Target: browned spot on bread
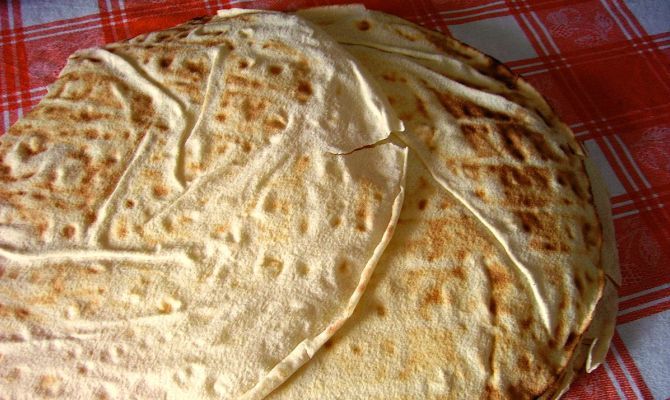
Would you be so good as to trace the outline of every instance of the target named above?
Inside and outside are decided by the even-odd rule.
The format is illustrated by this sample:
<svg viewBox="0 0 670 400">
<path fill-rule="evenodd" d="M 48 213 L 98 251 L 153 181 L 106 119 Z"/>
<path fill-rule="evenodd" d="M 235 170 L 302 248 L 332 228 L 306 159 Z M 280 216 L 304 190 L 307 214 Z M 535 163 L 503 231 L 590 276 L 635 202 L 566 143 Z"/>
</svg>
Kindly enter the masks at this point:
<svg viewBox="0 0 670 400">
<path fill-rule="evenodd" d="M 227 117 L 226 114 L 223 113 L 219 113 L 215 115 L 215 119 L 218 121 L 222 123 L 226 121 Z"/>
<path fill-rule="evenodd" d="M 498 389 L 494 387 L 492 383 L 488 382 L 485 387 L 485 392 L 483 396 L 484 399 L 497 400 L 503 400 L 505 397 Z M 514 397 L 509 397 L 512 398 Z"/>
<path fill-rule="evenodd" d="M 263 261 L 262 266 L 265 272 L 269 273 L 271 276 L 276 277 L 282 272 L 283 268 L 283 262 L 273 257 L 266 256 Z"/>
<path fill-rule="evenodd" d="M 161 32 L 163 33 L 159 33 L 155 38 L 155 41 L 159 43 L 164 41 L 170 38 L 171 36 L 170 34 L 166 32 Z"/>
<path fill-rule="evenodd" d="M 460 280 L 465 280 L 466 278 L 465 270 L 462 266 L 458 266 L 453 268 L 449 270 L 450 274 L 459 279 Z M 459 257 L 462 261 L 465 257 L 465 256 L 464 252 L 460 251 L 460 257 Z"/>
<path fill-rule="evenodd" d="M 517 212 L 516 215 L 521 221 L 521 226 L 524 231 L 529 233 L 536 232 L 540 231 L 542 226 L 538 217 L 534 213 L 530 212 Z"/>
<path fill-rule="evenodd" d="M 123 239 L 127 236 L 128 232 L 128 230 L 126 224 L 124 220 L 121 220 L 118 224 L 116 231 L 118 239 Z"/>
<path fill-rule="evenodd" d="M 564 230 L 556 229 L 559 224 L 557 217 L 547 213 L 530 211 L 518 211 L 514 214 L 520 221 L 521 229 L 530 235 L 530 243 L 531 247 L 547 251 L 559 251 L 566 252 L 570 250 L 569 242 L 566 234 Z"/>
<path fill-rule="evenodd" d="M 490 157 L 496 154 L 495 147 L 491 140 L 491 130 L 489 126 L 480 124 L 461 124 L 461 131 L 470 146 L 479 157 Z"/>
<path fill-rule="evenodd" d="M 85 222 L 89 225 L 94 223 L 97 219 L 97 215 L 95 211 L 91 210 L 90 210 L 85 213 Z"/>
<path fill-rule="evenodd" d="M 536 189 L 545 190 L 549 188 L 549 173 L 545 168 L 528 166 L 519 167 L 508 165 L 501 165 L 497 166 L 488 166 L 488 170 L 496 174 L 505 187 L 514 187 L 516 186 L 538 188 Z"/>
<path fill-rule="evenodd" d="M 415 96 L 417 111 L 419 114 L 425 118 L 428 118 L 428 114 L 425 103 L 424 102 L 420 97 L 416 96 Z"/>
<path fill-rule="evenodd" d="M 486 193 L 483 188 L 478 188 L 474 190 L 473 193 L 476 197 L 482 200 L 486 199 Z"/>
<path fill-rule="evenodd" d="M 595 247 L 600 245 L 602 241 L 602 235 L 600 231 L 599 231 L 592 225 L 588 222 L 582 222 L 582 235 L 585 243 L 587 247 Z"/>
<path fill-rule="evenodd" d="M 558 248 L 555 244 L 547 242 L 543 242 L 545 243 L 542 243 L 542 248 L 545 250 L 550 251 L 554 251 L 558 250 Z"/>
<path fill-rule="evenodd" d="M 325 350 L 329 350 L 333 347 L 334 341 L 334 340 L 335 339 L 331 338 L 325 342 L 323 347 L 324 347 Z"/>
<path fill-rule="evenodd" d="M 170 56 L 165 56 L 167 57 L 161 57 L 159 60 L 159 64 L 160 68 L 165 69 L 169 68 L 172 63 L 174 59 L 174 58 Z"/>
<path fill-rule="evenodd" d="M 98 139 L 99 137 L 99 133 L 96 131 L 92 129 L 88 129 L 84 131 L 84 134 L 86 138 L 91 140 Z"/>
<path fill-rule="evenodd" d="M 362 352 L 361 348 L 357 344 L 353 344 L 351 347 L 352 353 L 357 354 L 355 355 L 360 355 Z"/>
<path fill-rule="evenodd" d="M 303 155 L 297 159 L 293 168 L 296 175 L 299 176 L 303 175 L 308 168 L 310 163 L 310 157 L 307 155 Z"/>
<path fill-rule="evenodd" d="M 481 72 L 492 77 L 501 82 L 509 89 L 516 89 L 517 85 L 517 80 L 518 78 L 509 68 L 499 61 L 488 56 L 488 65 L 478 68 Z"/>
<path fill-rule="evenodd" d="M 438 33 L 426 30 L 423 30 L 425 39 L 431 43 L 439 50 L 447 54 L 460 58 L 470 59 L 472 58 L 466 50 L 468 49 L 473 50 L 470 47 L 450 37 L 444 36 Z"/>
<path fill-rule="evenodd" d="M 151 98 L 145 94 L 134 93 L 131 98 L 131 120 L 135 125 L 143 126 L 149 123 L 153 117 L 154 113 L 152 102 Z"/>
<path fill-rule="evenodd" d="M 390 339 L 384 339 L 382 342 L 382 350 L 387 353 L 390 354 L 394 354 L 395 352 L 395 346 L 394 342 Z"/>
<path fill-rule="evenodd" d="M 299 101 L 303 102 L 307 101 L 309 97 L 313 94 L 313 90 L 311 85 L 309 82 L 305 81 L 300 81 L 298 82 L 297 93 L 297 97 Z"/>
<path fill-rule="evenodd" d="M 497 316 L 498 312 L 498 305 L 496 300 L 492 295 L 491 298 L 489 300 L 489 311 L 491 315 L 495 318 Z"/>
<path fill-rule="evenodd" d="M 561 161 L 562 157 L 557 153 L 553 149 L 543 135 L 517 123 L 498 123 L 497 127 L 507 149 L 512 156 L 520 160 L 524 160 L 526 156 L 533 156 L 541 159 L 544 161 L 549 160 L 557 162 Z"/>
<path fill-rule="evenodd" d="M 245 153 L 249 153 L 251 151 L 252 147 L 251 143 L 248 141 L 244 141 L 240 143 L 242 144 L 241 145 L 242 149 Z"/>
<path fill-rule="evenodd" d="M 275 130 L 280 129 L 278 130 L 285 129 L 286 127 L 286 123 L 277 117 L 271 117 L 267 119 L 266 118 L 265 124 L 268 128 L 275 129 Z"/>
<path fill-rule="evenodd" d="M 432 286 L 425 292 L 421 301 L 421 307 L 424 308 L 427 306 L 441 304 L 443 301 L 441 290 L 437 285 Z"/>
<path fill-rule="evenodd" d="M 365 31 L 369 30 L 371 27 L 371 25 L 369 21 L 365 20 L 358 21 L 356 25 L 358 30 Z"/>
<path fill-rule="evenodd" d="M 358 193 L 356 201 L 356 206 L 354 214 L 355 218 L 355 226 L 358 231 L 363 232 L 368 231 L 368 219 L 370 214 L 369 209 L 371 205 L 370 198 L 370 187 L 366 183 Z"/>
<path fill-rule="evenodd" d="M 519 326 L 520 326 L 522 330 L 526 330 L 530 329 L 531 325 L 533 324 L 533 320 L 529 317 L 521 320 L 521 322 L 519 322 Z"/>
<path fill-rule="evenodd" d="M 501 137 L 503 145 L 507 153 L 515 159 L 519 161 L 525 161 L 527 156 L 526 151 L 527 150 L 522 141 L 522 137 L 518 131 L 513 129 L 507 129 L 508 125 L 504 125 L 498 124 L 498 132 Z"/>
<path fill-rule="evenodd" d="M 152 189 L 152 192 L 154 196 L 160 198 L 164 197 L 168 195 L 170 191 L 169 188 L 163 185 L 154 185 Z"/>
<path fill-rule="evenodd" d="M 300 233 L 304 235 L 306 233 L 307 233 L 309 225 L 307 220 L 303 218 L 300 222 L 299 227 L 299 229 Z"/>
<path fill-rule="evenodd" d="M 473 118 L 487 118 L 499 121 L 508 121 L 512 118 L 510 116 L 499 112 L 487 109 L 468 100 L 455 96 L 448 92 L 439 92 L 438 90 L 428 87 L 434 93 L 440 103 L 447 112 L 456 118 L 462 118 L 466 117 Z"/>
<path fill-rule="evenodd" d="M 451 235 L 448 231 L 451 221 L 448 219 L 433 219 L 428 222 L 426 231 L 424 235 L 427 242 L 427 247 L 423 253 L 423 256 L 429 261 L 433 261 L 443 256 L 445 251 L 446 246 Z"/>
<path fill-rule="evenodd" d="M 88 122 L 103 119 L 108 117 L 109 115 L 102 113 L 89 110 L 84 110 L 80 111 L 78 121 Z M 77 120 L 77 118 L 74 119 Z"/>
<path fill-rule="evenodd" d="M 375 310 L 378 316 L 382 317 L 386 316 L 387 311 L 385 306 L 382 304 L 377 304 L 375 308 Z"/>
<path fill-rule="evenodd" d="M 26 141 L 21 142 L 19 148 L 19 152 L 23 158 L 30 158 L 46 150 L 46 147 L 43 142 L 44 138 L 40 136 L 36 136 Z"/>
<path fill-rule="evenodd" d="M 72 225 L 66 225 L 62 230 L 62 236 L 68 239 L 72 239 L 74 236 L 76 232 L 76 228 Z"/>
<path fill-rule="evenodd" d="M 496 289 L 503 286 L 511 284 L 512 280 L 506 269 L 502 266 L 498 264 L 487 265 L 488 274 L 492 287 Z"/>
<path fill-rule="evenodd" d="M 382 74 L 382 78 L 387 81 L 391 82 L 395 82 L 397 80 L 395 74 L 392 72 L 385 72 L 387 73 Z"/>
<path fill-rule="evenodd" d="M 256 120 L 265 109 L 267 104 L 265 100 L 261 99 L 245 98 L 242 104 L 242 110 L 245 121 L 249 121 Z"/>
<path fill-rule="evenodd" d="M 240 75 L 231 74 L 226 77 L 225 82 L 230 85 L 234 85 L 238 86 L 251 88 L 258 89 L 262 87 L 262 84 L 258 81 L 254 79 L 250 79 Z"/>
<path fill-rule="evenodd" d="M 226 39 L 223 43 L 230 52 L 236 48 L 234 44 L 229 40 Z M 217 43 L 217 45 L 220 45 L 220 43 Z"/>
<path fill-rule="evenodd" d="M 351 268 L 349 264 L 346 260 L 344 260 L 340 262 L 337 267 L 337 270 L 339 274 L 345 275 L 350 273 L 350 268 Z"/>
<path fill-rule="evenodd" d="M 574 332 L 570 332 L 566 339 L 566 341 L 564 347 L 567 349 L 571 349 L 576 344 L 577 340 L 580 337 Z"/>
<path fill-rule="evenodd" d="M 341 223 L 341 219 L 339 216 L 335 216 L 330 219 L 330 223 L 331 227 L 338 227 Z"/>
<path fill-rule="evenodd" d="M 503 192 L 507 203 L 514 206 L 533 207 L 541 207 L 547 204 L 550 200 L 551 193 L 548 192 L 549 173 L 547 168 L 526 166 L 520 167 L 508 165 L 490 165 L 485 168 L 500 180 L 503 186 Z"/>
<path fill-rule="evenodd" d="M 135 202 L 131 199 L 127 199 L 125 203 L 125 207 L 131 209 L 135 207 Z"/>
<path fill-rule="evenodd" d="M 558 170 L 556 174 L 556 180 L 559 185 L 564 186 L 568 186 L 575 196 L 579 199 L 584 201 L 588 201 L 590 197 L 587 189 L 583 187 L 579 180 L 577 176 L 573 171 L 565 170 Z"/>
<path fill-rule="evenodd" d="M 30 316 L 30 312 L 25 308 L 17 308 L 14 310 L 14 314 L 17 319 L 21 320 L 25 320 Z"/>
<path fill-rule="evenodd" d="M 527 372 L 531 370 L 531 364 L 529 356 L 526 354 L 522 354 L 518 359 L 517 364 L 520 370 Z"/>
<path fill-rule="evenodd" d="M 425 199 L 421 199 L 420 201 L 419 199 L 418 206 L 419 210 L 424 210 L 426 208 L 427 204 L 427 200 Z"/>
<path fill-rule="evenodd" d="M 194 61 L 190 60 L 186 60 L 183 64 L 186 69 L 191 73 L 198 76 L 199 78 L 203 78 L 206 73 L 206 68 L 203 62 Z"/>
<path fill-rule="evenodd" d="M 279 75 L 282 71 L 282 67 L 277 65 L 270 65 L 268 69 L 271 74 L 274 75 Z"/>
<path fill-rule="evenodd" d="M 427 125 L 421 125 L 415 129 L 415 134 L 427 148 L 430 152 L 434 152 L 437 148 L 435 137 L 436 131 L 434 127 Z"/>
<path fill-rule="evenodd" d="M 285 43 L 275 39 L 271 39 L 267 41 L 262 45 L 262 49 L 270 49 L 277 50 L 280 52 L 284 52 L 294 55 L 298 52 L 294 48 Z"/>
<path fill-rule="evenodd" d="M 249 62 L 246 60 L 240 60 L 238 63 L 239 70 L 240 69 L 245 69 L 249 67 Z"/>
</svg>

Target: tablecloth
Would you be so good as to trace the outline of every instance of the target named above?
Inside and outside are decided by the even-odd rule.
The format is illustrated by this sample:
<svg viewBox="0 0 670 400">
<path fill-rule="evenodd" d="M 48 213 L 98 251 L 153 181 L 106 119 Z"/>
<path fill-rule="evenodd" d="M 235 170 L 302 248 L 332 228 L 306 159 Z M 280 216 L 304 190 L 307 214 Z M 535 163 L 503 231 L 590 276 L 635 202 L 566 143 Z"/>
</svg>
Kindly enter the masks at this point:
<svg viewBox="0 0 670 400">
<path fill-rule="evenodd" d="M 600 169 L 610 192 L 623 279 L 617 327 L 610 352 L 604 365 L 593 373 L 579 379 L 567 395 L 567 399 L 668 399 L 670 394 L 670 217 L 667 207 L 670 203 L 670 0 L 595 0 L 577 1 L 553 0 L 532 1 L 434 0 L 401 1 L 359 0 L 370 8 L 393 13 L 430 28 L 448 33 L 505 62 L 516 72 L 521 74 L 546 96 L 560 115 L 572 128 Z M 188 0 L 177 2 L 164 2 L 153 0 L 0 0 L 0 132 L 5 132 L 14 121 L 38 102 L 74 50 L 132 37 L 149 31 L 168 27 L 200 15 L 213 14 L 219 9 L 233 7 L 289 10 L 337 2 L 321 0 Z"/>
</svg>

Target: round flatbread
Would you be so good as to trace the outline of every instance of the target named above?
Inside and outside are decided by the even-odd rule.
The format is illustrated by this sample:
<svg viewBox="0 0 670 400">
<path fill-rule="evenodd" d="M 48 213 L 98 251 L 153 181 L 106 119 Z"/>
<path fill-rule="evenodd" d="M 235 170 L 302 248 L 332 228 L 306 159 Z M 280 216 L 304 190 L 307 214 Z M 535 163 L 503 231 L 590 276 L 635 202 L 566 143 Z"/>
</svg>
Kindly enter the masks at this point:
<svg viewBox="0 0 670 400">
<path fill-rule="evenodd" d="M 406 201 L 397 230 L 353 319 L 308 365 L 269 398 L 532 398 L 556 392 L 568 370 L 575 365 L 573 355 L 590 323 L 606 282 L 602 258 L 602 230 L 584 165 L 584 155 L 573 135 L 536 91 L 501 64 L 451 38 L 426 30 L 401 19 L 356 7 L 335 7 L 304 10 L 298 13 L 323 29 L 340 43 L 375 77 L 407 129 L 397 136 L 416 154 L 409 159 Z M 609 321 L 614 316 L 610 306 L 602 307 Z M 609 343 L 606 333 L 601 343 Z"/>
<path fill-rule="evenodd" d="M 391 143 L 377 143 L 403 127 L 384 97 L 351 56 L 325 34 L 296 16 L 269 12 L 240 13 L 234 11 L 96 49 L 82 50 L 73 55 L 46 97 L 0 139 L 0 347 L 2 361 L 1 392 L 11 398 L 51 396 L 65 398 L 257 398 L 270 391 L 316 352 L 351 314 L 393 230 L 402 201 L 402 189 L 406 151 Z"/>
</svg>

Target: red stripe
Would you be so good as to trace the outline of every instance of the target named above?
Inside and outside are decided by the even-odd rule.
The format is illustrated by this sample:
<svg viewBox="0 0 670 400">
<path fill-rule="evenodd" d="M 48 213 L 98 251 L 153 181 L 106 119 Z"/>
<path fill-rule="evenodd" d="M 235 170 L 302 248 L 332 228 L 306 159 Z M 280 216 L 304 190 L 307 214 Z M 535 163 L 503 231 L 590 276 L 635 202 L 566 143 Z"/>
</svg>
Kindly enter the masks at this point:
<svg viewBox="0 0 670 400">
<path fill-rule="evenodd" d="M 73 26 L 93 22 L 97 22 L 99 18 L 99 14 L 94 14 L 92 15 L 74 18 L 69 18 L 65 20 L 61 20 L 45 23 L 33 25 L 24 28 L 24 33 L 28 36 L 34 34 L 34 31 L 46 30 L 61 30 Z M 14 37 L 14 32 L 12 29 L 3 27 L 0 31 L 0 36 L 5 37 Z M 3 21 L 3 26 L 5 25 Z"/>
<path fill-rule="evenodd" d="M 645 399 L 653 399 L 653 396 L 649 388 L 643 378 L 641 374 L 623 341 L 616 330 L 611 341 L 618 351 L 626 369 L 627 369 L 637 387 Z"/>
<path fill-rule="evenodd" d="M 58 27 L 42 31 L 29 33 L 30 34 L 23 34 L 23 39 L 30 39 L 35 40 L 35 38 L 41 38 L 47 36 L 55 36 L 59 34 L 65 33 L 71 30 L 82 30 L 96 28 L 100 26 L 100 21 L 99 16 L 94 21 L 88 22 L 84 24 L 77 25 L 73 25 L 69 26 L 69 29 L 62 27 Z M 1 40 L 5 43 L 10 44 L 17 40 L 16 33 L 12 30 L 12 34 L 3 36 Z"/>
<path fill-rule="evenodd" d="M 670 90 L 670 84 L 668 81 L 668 77 L 670 77 L 670 68 L 657 43 L 652 43 L 652 50 L 649 54 L 650 58 L 654 61 L 653 66 L 646 57 L 645 60 L 652 67 L 651 70 L 658 75 L 657 76 L 665 87 Z M 637 45 L 637 40 L 648 36 L 647 32 L 627 6 L 624 1 L 608 0 L 613 4 L 618 4 L 616 11 L 618 14 L 622 14 L 621 22 L 626 24 L 630 27 L 636 29 L 630 29 L 633 36 L 637 36 L 632 42 Z M 639 33 L 632 33 L 635 31 Z"/>
<path fill-rule="evenodd" d="M 632 203 L 624 206 L 616 207 L 613 211 L 613 215 L 615 216 L 624 214 L 628 212 L 635 211 L 641 211 L 635 205 L 635 203 Z M 668 204 L 667 201 L 670 200 L 670 195 L 666 194 L 658 197 L 658 201 L 664 204 Z M 660 209 L 662 207 L 658 206 L 656 208 L 650 205 L 650 208 L 643 211 L 651 211 Z"/>
<path fill-rule="evenodd" d="M 630 41 L 634 46 L 641 37 L 647 36 L 646 32 L 623 2 L 616 2 L 616 0 L 606 0 L 610 5 L 610 7 L 618 19 L 621 25 L 625 27 L 626 29 L 634 39 Z M 658 54 L 661 54 L 660 50 L 656 44 L 652 43 L 651 45 L 652 51 L 648 53 L 649 58 L 647 57 L 643 57 L 644 62 L 648 64 L 652 72 L 660 82 L 668 90 L 670 90 L 670 86 L 667 81 L 670 76 L 670 69 L 665 64 L 664 59 L 659 59 Z M 628 10 L 628 19 L 622 14 L 621 10 Z M 654 61 L 653 64 L 649 61 Z"/>
<path fill-rule="evenodd" d="M 115 33 L 111 26 L 111 22 L 110 13 L 107 9 L 106 0 L 98 0 L 99 13 L 104 36 L 104 40 L 106 43 L 115 42 Z"/>
<path fill-rule="evenodd" d="M 610 352 L 606 361 L 612 372 L 614 376 L 617 386 L 619 386 L 623 392 L 626 399 L 638 400 L 638 399 L 631 385 L 627 379 L 621 365 L 618 362 L 618 361 L 611 351 Z"/>
<path fill-rule="evenodd" d="M 633 165 L 622 145 L 619 140 L 610 140 L 611 145 L 619 155 L 619 159 L 631 177 L 638 185 L 638 190 L 630 193 L 632 199 L 638 210 L 646 210 L 649 208 L 654 209 L 654 215 L 648 219 L 651 224 L 656 227 L 654 234 L 664 233 L 666 237 L 670 237 L 670 227 L 668 223 L 670 220 L 670 216 L 665 208 L 662 208 L 662 199 L 657 196 L 655 190 L 647 187 L 644 183 L 642 177 L 638 171 Z"/>
<path fill-rule="evenodd" d="M 491 15 L 502 12 L 509 14 L 509 10 L 506 5 L 506 4 L 502 3 L 498 4 L 487 5 L 483 7 L 472 10 L 462 9 L 449 10 L 448 14 L 446 13 L 442 14 L 444 19 L 451 23 L 453 20 L 457 20 L 465 18 L 471 18 L 476 15 L 478 15 L 480 19 L 485 18 L 490 18 Z M 487 14 L 479 15 L 483 13 Z"/>
<path fill-rule="evenodd" d="M 660 290 L 650 293 L 628 300 L 619 303 L 619 310 L 624 311 L 629 308 L 633 307 L 656 300 L 667 297 L 670 301 L 670 288 L 665 288 L 667 289 Z"/>
<path fill-rule="evenodd" d="M 625 201 L 632 200 L 631 194 L 627 193 L 620 195 L 614 196 L 610 199 L 612 204 L 619 203 Z M 667 184 L 658 185 L 654 186 L 654 189 L 658 192 L 659 196 L 666 196 L 667 194 L 666 192 L 670 191 L 670 183 L 665 183 Z"/>
<path fill-rule="evenodd" d="M 591 132 L 599 132 L 601 128 L 590 121 L 598 114 L 589 101 L 588 97 L 575 88 L 580 86 L 576 77 L 572 71 L 556 52 L 551 44 L 550 39 L 546 37 L 544 30 L 537 26 L 535 19 L 531 16 L 526 15 L 528 23 L 520 16 L 523 14 L 516 2 L 512 2 L 511 8 L 515 11 L 514 16 L 517 22 L 535 49 L 541 61 L 545 64 L 553 64 L 561 66 L 557 70 L 549 71 L 550 75 L 560 84 L 572 104 L 577 105 L 574 108 L 580 120 L 584 123 L 585 129 Z M 545 53 L 541 45 L 537 40 L 535 34 L 547 50 L 549 53 Z M 530 7 L 524 6 L 524 10 L 530 10 Z"/>
<path fill-rule="evenodd" d="M 455 25 L 479 21 L 485 18 L 486 19 L 511 15 L 510 11 L 506 10 L 499 10 L 501 11 L 496 11 L 483 15 L 466 16 L 458 18 L 451 18 L 445 17 L 446 22 L 451 25 Z"/>
<path fill-rule="evenodd" d="M 634 204 L 636 209 L 642 211 L 649 207 L 658 208 L 660 203 L 649 198 L 654 193 L 650 190 L 645 188 L 641 183 L 635 182 L 638 187 L 638 191 L 634 189 L 610 149 L 604 142 L 603 138 L 595 138 L 596 142 L 598 143 L 601 150 L 608 160 L 610 166 L 615 173 Z M 668 220 L 663 209 L 655 209 L 653 215 L 648 212 L 641 212 L 640 215 L 645 223 L 652 228 L 655 235 L 659 232 L 668 232 Z M 619 158 L 625 169 L 626 165 L 626 157 L 619 151 Z M 608 140 L 614 149 L 618 145 L 616 140 Z M 626 169 L 633 180 L 632 168 Z M 649 197 L 646 200 L 642 199 L 643 196 Z"/>
<path fill-rule="evenodd" d="M 617 324 L 621 324 L 630 322 L 669 310 L 670 310 L 670 300 L 669 300 L 648 307 L 640 310 L 622 315 L 617 318 Z"/>
<path fill-rule="evenodd" d="M 642 197 L 650 198 L 653 192 L 646 188 L 643 181 L 632 166 L 626 156 L 620 152 L 621 166 L 617 164 L 609 149 L 600 143 L 604 153 L 615 172 L 629 193 L 636 193 L 631 196 L 637 208 L 642 210 L 649 206 L 659 207 L 660 203 L 649 199 L 642 201 Z M 587 112 L 598 119 L 602 115 L 596 102 L 592 101 L 587 91 L 581 85 L 580 80 L 575 77 L 571 69 L 567 68 L 564 61 L 557 57 L 553 57 L 547 61 L 559 63 L 566 70 L 557 76 L 557 74 L 550 72 L 561 83 L 567 95 L 576 101 L 578 114 L 582 112 L 582 107 Z M 550 56 L 555 54 L 551 41 L 537 21 L 532 15 L 527 15 L 528 23 L 524 18 L 516 17 L 517 21 L 541 55 L 540 59 L 544 61 L 542 47 L 535 43 L 535 37 L 532 33 L 536 33 L 538 38 L 543 41 Z M 668 228 L 667 224 L 668 218 L 665 210 L 657 210 L 664 218 L 645 218 L 645 221 L 655 228 L 654 233 L 665 232 Z M 611 135 L 616 133 L 609 126 L 600 124 L 596 125 L 590 120 L 585 120 L 585 128 L 593 134 L 604 135 Z M 638 193 L 632 187 L 620 167 L 626 168 L 635 185 L 640 189 Z M 620 147 L 619 143 L 615 140 L 611 140 L 612 148 Z M 523 9 L 531 12 L 531 7 L 523 3 Z M 514 4 L 512 10 L 521 8 Z"/>
<path fill-rule="evenodd" d="M 11 93 L 12 91 L 7 87 L 6 87 L 10 70 L 10 68 L 5 68 L 0 69 L 0 90 L 4 93 Z M 0 2 L 0 25 L 4 26 L 8 26 L 9 22 L 8 15 L 7 3 L 3 2 Z M 0 52 L 2 52 L 2 57 L 5 61 L 5 65 L 9 66 L 6 60 L 10 60 L 12 58 L 7 56 L 8 47 L 5 45 L 4 41 L 0 41 Z M 2 119 L 4 127 L 4 116 L 0 115 Z M 0 134 L 4 133 L 4 128 L 2 133 L 1 131 Z M 1 111 L 5 111 L 3 108 Z"/>
<path fill-rule="evenodd" d="M 413 5 L 418 11 L 417 15 L 421 17 L 421 20 L 425 23 L 421 24 L 426 27 L 440 31 L 445 33 L 449 32 L 448 26 L 445 22 L 445 20 L 434 7 L 430 0 L 422 0 L 418 1 L 414 1 Z"/>
<path fill-rule="evenodd" d="M 19 39 L 16 44 L 16 52 L 19 76 L 19 87 L 21 92 L 20 101 L 23 111 L 29 111 L 31 103 L 29 92 L 31 86 L 29 72 L 29 66 L 26 48 L 23 38 L 23 27 L 21 11 L 21 4 L 20 0 L 13 0 L 14 26 L 16 32 Z"/>
<path fill-rule="evenodd" d="M 670 41 L 670 33 L 666 33 L 661 35 L 648 36 L 643 38 L 636 39 L 637 43 L 637 47 L 630 46 L 632 41 L 622 41 L 586 48 L 561 52 L 561 56 L 569 60 L 570 65 L 580 65 L 589 63 L 596 59 L 602 61 L 629 55 L 635 55 L 645 51 L 651 51 L 657 48 L 659 40 L 666 40 Z M 543 68 L 550 69 L 555 69 L 561 66 L 555 62 L 560 61 L 555 57 L 547 57 L 547 64 L 541 68 L 537 66 L 519 67 L 517 73 L 526 73 L 535 71 Z M 536 63 L 541 60 L 537 58 L 506 63 L 510 66 L 515 66 Z"/>
<path fill-rule="evenodd" d="M 123 14 L 128 18 L 132 18 L 137 19 L 145 17 L 168 14 L 172 12 L 187 9 L 197 5 L 201 5 L 202 1 L 188 1 L 177 4 L 171 3 L 162 4 L 158 4 L 154 7 L 135 6 L 125 9 L 118 8 L 111 10 L 107 10 L 106 15 L 110 23 L 123 23 Z M 25 28 L 25 33 L 27 37 L 32 37 L 41 36 L 51 33 L 57 33 L 65 28 L 82 28 L 86 27 L 99 26 L 101 17 L 99 13 L 93 15 L 51 22 L 32 26 Z M 12 40 L 15 35 L 13 30 L 8 28 L 3 28 L 0 32 L 0 36 L 4 40 L 8 38 Z M 103 0 L 99 0 L 99 5 L 101 1 L 106 11 L 106 5 Z M 50 28 L 43 32 L 39 31 L 45 28 Z"/>
</svg>

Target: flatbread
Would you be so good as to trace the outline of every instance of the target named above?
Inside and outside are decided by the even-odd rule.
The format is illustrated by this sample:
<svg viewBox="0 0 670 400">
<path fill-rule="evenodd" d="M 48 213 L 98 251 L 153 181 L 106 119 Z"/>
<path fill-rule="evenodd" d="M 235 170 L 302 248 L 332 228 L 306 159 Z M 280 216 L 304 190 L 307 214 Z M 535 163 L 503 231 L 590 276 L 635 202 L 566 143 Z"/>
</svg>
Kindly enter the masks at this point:
<svg viewBox="0 0 670 400">
<path fill-rule="evenodd" d="M 397 136 L 419 156 L 410 160 L 407 195 L 398 230 L 382 260 L 360 310 L 345 329 L 333 339 L 330 351 L 324 349 L 300 373 L 270 397 L 281 398 L 535 398 L 555 389 L 574 359 L 573 355 L 590 323 L 606 284 L 601 257 L 602 231 L 585 169 L 583 153 L 573 135 L 532 87 L 495 61 L 453 39 L 426 30 L 401 19 L 356 7 L 331 7 L 298 12 L 344 45 L 376 78 L 407 129 Z M 614 311 L 607 305 L 605 317 L 611 320 Z M 418 173 L 417 157 L 427 170 Z"/>
<path fill-rule="evenodd" d="M 288 398 L 554 398 L 561 395 L 580 371 L 595 368 L 607 350 L 613 327 L 618 277 L 611 225 L 602 191 L 589 183 L 582 148 L 538 92 L 494 60 L 457 41 L 395 17 L 351 6 L 305 10 L 296 16 L 255 10 L 232 10 L 98 49 L 82 51 L 73 56 L 45 100 L 0 139 L 0 295 L 0 351 L 5 369 L 0 385 L 9 396 L 115 397 Z"/>
<path fill-rule="evenodd" d="M 403 126 L 373 82 L 342 47 L 297 17 L 273 12 L 229 13 L 96 49 L 82 50 L 73 55 L 46 97 L 0 139 L 0 352 L 2 356 L 1 391 L 10 398 L 47 396 L 67 398 L 126 398 L 261 397 L 313 355 L 351 314 L 393 230 L 400 208 L 406 151 L 391 143 L 378 143 Z"/>
</svg>

